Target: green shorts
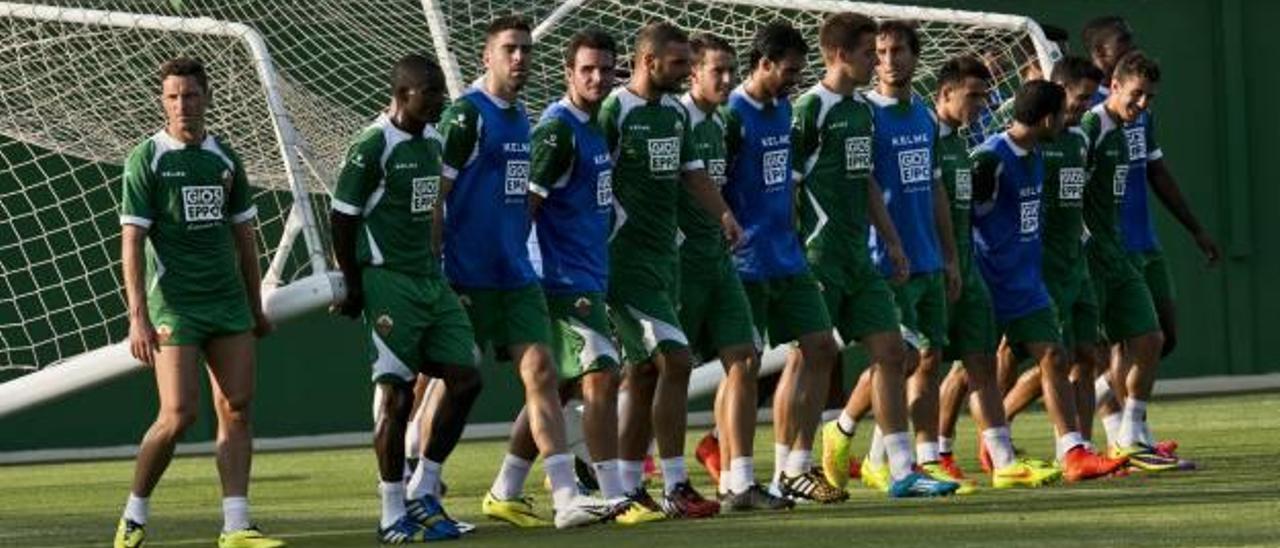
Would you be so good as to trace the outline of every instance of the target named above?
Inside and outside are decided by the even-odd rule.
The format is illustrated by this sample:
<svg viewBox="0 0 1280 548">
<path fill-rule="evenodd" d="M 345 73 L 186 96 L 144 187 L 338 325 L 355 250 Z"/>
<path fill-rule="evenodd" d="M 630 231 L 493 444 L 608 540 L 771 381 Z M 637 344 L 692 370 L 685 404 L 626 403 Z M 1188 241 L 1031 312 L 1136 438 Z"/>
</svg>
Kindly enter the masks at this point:
<svg viewBox="0 0 1280 548">
<path fill-rule="evenodd" d="M 757 328 L 771 347 L 797 340 L 801 336 L 817 332 L 829 332 L 833 326 L 817 282 L 808 271 L 799 274 L 756 282 L 743 282 L 751 306 L 752 316 Z"/>
<path fill-rule="evenodd" d="M 652 261 L 642 265 L 628 265 L 616 261 L 612 264 L 607 301 L 610 315 L 617 329 L 626 364 L 638 364 L 650 360 L 655 353 L 687 348 L 689 344 L 678 318 L 678 263 L 674 261 Z"/>
<path fill-rule="evenodd" d="M 994 355 L 997 343 L 996 327 L 988 288 L 977 271 L 977 267 L 973 266 L 964 272 L 962 291 L 959 300 L 948 307 L 948 328 L 947 344 L 943 353 L 944 360 L 952 361 L 961 359 L 971 354 Z"/>
<path fill-rule="evenodd" d="M 1157 249 L 1143 253 L 1129 253 L 1129 259 L 1145 281 L 1149 290 L 1154 304 L 1158 307 L 1173 303 L 1176 296 L 1174 283 L 1163 250 Z"/>
<path fill-rule="evenodd" d="M 498 361 L 511 361 L 510 349 L 513 345 L 551 344 L 551 331 L 546 299 L 539 284 L 535 283 L 519 288 L 506 290 L 490 289 L 454 288 L 467 312 L 474 330 L 476 344 L 482 350 L 491 344 Z"/>
<path fill-rule="evenodd" d="M 1025 349 L 1026 345 L 1039 343 L 1044 344 L 1062 344 L 1062 334 L 1057 313 L 1052 305 L 999 324 L 1000 333 L 1011 347 Z"/>
<path fill-rule="evenodd" d="M 947 344 L 947 300 L 944 274 L 940 272 L 913 275 L 903 284 L 893 287 L 896 302 L 901 318 L 901 328 L 904 339 L 909 345 L 921 351 L 937 348 L 945 348 Z"/>
<path fill-rule="evenodd" d="M 1066 274 L 1060 279 L 1053 279 L 1053 276 L 1046 276 L 1045 283 L 1057 311 L 1064 346 L 1069 349 L 1081 346 L 1091 346 L 1099 342 L 1099 308 L 1097 302 L 1097 296 L 1090 277 L 1086 269 L 1081 269 L 1077 272 Z"/>
<path fill-rule="evenodd" d="M 1160 329 L 1150 292 L 1144 280 L 1128 261 L 1120 260 L 1105 260 L 1091 253 L 1090 260 L 1090 273 L 1094 286 L 1103 334 L 1110 342 L 1119 342 Z"/>
<path fill-rule="evenodd" d="M 557 362 L 560 378 L 566 380 L 576 379 L 590 372 L 616 370 L 620 363 L 619 355 L 610 333 L 610 326 L 603 293 L 548 294 L 547 301 L 552 327 L 551 348 Z"/>
<path fill-rule="evenodd" d="M 821 291 L 828 313 L 842 340 L 847 345 L 861 340 L 867 335 L 898 330 L 900 323 L 897 309 L 894 303 L 894 295 L 887 282 L 868 260 L 860 264 L 825 264 L 821 262 L 811 262 L 811 269 Z"/>
<path fill-rule="evenodd" d="M 691 347 L 702 361 L 714 359 L 721 350 L 740 345 L 751 345 L 759 351 L 762 343 L 752 321 L 751 307 L 732 260 L 726 255 L 715 264 L 682 263 L 680 282 L 680 301 L 678 309 L 679 322 L 687 335 Z"/>
<path fill-rule="evenodd" d="M 231 298 L 206 303 L 196 304 L 173 305 L 165 302 L 161 296 L 150 298 L 148 303 L 149 315 L 161 346 L 193 346 L 202 347 L 211 339 L 238 334 L 251 330 L 254 326 L 254 321 L 245 296 L 241 294 Z"/>
<path fill-rule="evenodd" d="M 363 315 L 365 329 L 368 334 L 367 354 L 372 364 L 372 378 L 374 382 L 390 381 L 413 382 L 421 368 L 429 363 L 458 365 L 475 364 L 477 355 L 473 339 L 471 325 L 456 296 L 442 279 L 429 276 L 411 276 L 383 268 L 367 267 L 363 270 L 362 285 L 365 299 Z"/>
</svg>

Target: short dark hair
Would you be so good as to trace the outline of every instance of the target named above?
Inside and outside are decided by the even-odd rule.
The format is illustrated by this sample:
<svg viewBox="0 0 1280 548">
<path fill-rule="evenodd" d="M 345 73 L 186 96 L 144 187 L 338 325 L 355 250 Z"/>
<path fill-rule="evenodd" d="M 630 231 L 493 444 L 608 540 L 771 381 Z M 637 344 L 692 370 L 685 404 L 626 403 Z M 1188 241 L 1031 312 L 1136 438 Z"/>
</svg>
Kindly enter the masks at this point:
<svg viewBox="0 0 1280 548">
<path fill-rule="evenodd" d="M 853 51 L 857 46 L 859 41 L 864 35 L 877 33 L 878 24 L 869 17 L 861 14 L 850 12 L 839 12 L 826 16 L 819 30 L 819 45 L 822 50 L 838 50 Z"/>
<path fill-rule="evenodd" d="M 444 84 L 444 73 L 437 61 L 432 58 L 421 54 L 413 53 L 401 57 L 393 66 L 390 79 L 392 93 L 430 83 Z"/>
<path fill-rule="evenodd" d="M 1091 80 L 1100 84 L 1105 78 L 1103 72 L 1093 64 L 1090 60 L 1080 56 L 1068 55 L 1056 64 L 1051 75 L 1051 80 L 1064 86 L 1072 85 L 1083 80 Z"/>
<path fill-rule="evenodd" d="M 1152 83 L 1159 83 L 1161 76 L 1159 64 L 1140 50 L 1133 50 L 1120 59 L 1117 63 L 1112 75 L 1112 81 L 1120 81 L 1132 77 L 1142 77 Z"/>
<path fill-rule="evenodd" d="M 611 35 L 600 29 L 594 28 L 579 31 L 572 36 L 565 50 L 565 65 L 572 68 L 575 64 L 577 52 L 582 48 L 606 51 L 617 58 L 617 43 Z"/>
<path fill-rule="evenodd" d="M 1081 32 L 1082 42 L 1087 51 L 1091 53 L 1105 43 L 1117 39 L 1131 41 L 1133 36 L 1131 28 L 1124 18 L 1117 16 L 1103 16 L 1088 21 Z"/>
<path fill-rule="evenodd" d="M 694 35 L 690 40 L 690 44 L 692 53 L 692 62 L 696 65 L 702 62 L 707 52 L 714 51 L 720 51 L 729 54 L 731 57 L 736 56 L 736 50 L 728 41 L 721 37 L 710 33 L 703 32 Z"/>
<path fill-rule="evenodd" d="M 763 59 L 768 59 L 772 61 L 780 61 L 789 53 L 797 53 L 803 56 L 808 54 L 808 46 L 800 32 L 788 23 L 781 20 L 774 20 L 759 28 L 755 34 L 752 43 L 750 57 L 750 63 L 753 69 Z"/>
<path fill-rule="evenodd" d="M 917 25 L 914 21 L 904 20 L 888 20 L 879 24 L 877 36 L 887 36 L 904 39 L 914 56 L 919 56 L 921 49 L 920 39 L 917 29 Z"/>
<path fill-rule="evenodd" d="M 497 35 L 505 31 L 512 30 L 522 31 L 526 33 L 531 33 L 531 26 L 528 19 L 519 14 L 506 14 L 493 19 L 486 27 L 485 32 L 485 42 L 486 44 Z"/>
<path fill-rule="evenodd" d="M 689 38 L 686 32 L 668 21 L 651 21 L 641 28 L 635 39 L 634 54 L 636 60 L 640 59 L 642 53 L 648 53 L 661 54 L 670 43 L 689 43 Z"/>
<path fill-rule="evenodd" d="M 159 69 L 159 80 L 162 86 L 164 80 L 171 76 L 194 78 L 201 88 L 206 94 L 210 92 L 208 77 L 204 63 L 200 59 L 191 57 L 177 57 L 162 63 Z"/>
<path fill-rule="evenodd" d="M 1015 94 L 1013 108 L 1013 120 L 1026 125 L 1037 125 L 1048 116 L 1061 112 L 1065 105 L 1065 91 L 1061 85 L 1053 82 L 1042 80 L 1024 82 Z"/>
<path fill-rule="evenodd" d="M 970 55 L 963 55 L 950 58 L 940 67 L 937 79 L 937 88 L 939 92 L 946 86 L 962 84 L 968 78 L 977 78 L 990 84 L 992 75 L 988 67 L 977 58 Z"/>
</svg>

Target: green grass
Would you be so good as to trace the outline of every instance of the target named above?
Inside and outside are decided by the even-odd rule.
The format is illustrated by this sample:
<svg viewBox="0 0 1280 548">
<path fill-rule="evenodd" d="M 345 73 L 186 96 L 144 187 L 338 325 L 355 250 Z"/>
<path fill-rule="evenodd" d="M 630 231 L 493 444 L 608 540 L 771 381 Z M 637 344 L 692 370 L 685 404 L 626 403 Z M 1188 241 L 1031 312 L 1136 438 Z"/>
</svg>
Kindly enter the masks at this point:
<svg viewBox="0 0 1280 548">
<path fill-rule="evenodd" d="M 1184 453 L 1201 461 L 1202 471 L 1146 475 L 1041 489 L 996 492 L 988 489 L 960 499 L 892 501 L 857 485 L 848 503 L 831 506 L 804 506 L 792 512 L 729 516 L 697 522 L 666 522 L 631 528 L 607 526 L 564 532 L 550 530 L 522 531 L 482 519 L 478 503 L 500 461 L 504 445 L 494 441 L 463 443 L 447 466 L 446 477 L 451 489 L 446 504 L 457 518 L 478 522 L 480 530 L 457 546 L 594 547 L 715 545 L 734 546 L 841 546 L 869 542 L 880 545 L 963 546 L 1079 546 L 1098 545 L 1231 546 L 1280 544 L 1280 476 L 1272 466 L 1280 449 L 1280 393 L 1158 402 L 1151 413 L 1160 434 L 1181 440 Z M 369 449 L 258 454 L 254 471 L 253 498 L 255 519 L 296 546 L 370 546 L 378 508 L 373 455 Z M 111 536 L 127 492 L 131 462 L 106 462 L 0 467 L 0 546 L 103 546 Z M 221 523 L 215 466 L 209 456 L 176 459 L 154 495 L 149 546 L 211 545 Z M 1047 456 L 1052 448 L 1043 414 L 1035 413 L 1021 417 L 1014 431 L 1020 445 L 1036 456 Z M 771 472 L 771 442 L 767 428 L 757 435 L 759 477 Z M 974 470 L 972 424 L 965 418 L 960 435 L 961 463 Z M 530 489 L 545 510 L 548 497 L 532 480 Z M 699 469 L 693 479 L 705 492 L 713 492 Z M 858 439 L 865 447 L 868 427 L 864 425 Z"/>
</svg>

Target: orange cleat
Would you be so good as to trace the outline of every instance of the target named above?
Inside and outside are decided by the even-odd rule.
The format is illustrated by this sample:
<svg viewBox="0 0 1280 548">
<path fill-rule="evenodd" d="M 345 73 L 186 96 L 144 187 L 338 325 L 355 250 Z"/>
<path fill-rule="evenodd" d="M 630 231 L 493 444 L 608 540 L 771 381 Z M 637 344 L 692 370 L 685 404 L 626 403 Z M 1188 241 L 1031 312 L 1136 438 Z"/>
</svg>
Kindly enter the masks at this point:
<svg viewBox="0 0 1280 548">
<path fill-rule="evenodd" d="M 695 455 L 699 463 L 704 467 L 714 483 L 718 484 L 720 480 L 721 466 L 720 450 L 718 439 L 712 433 L 708 432 L 698 443 L 695 450 Z"/>
<path fill-rule="evenodd" d="M 1127 462 L 1128 458 L 1110 458 L 1097 454 L 1082 446 L 1077 446 L 1069 451 L 1061 464 L 1064 471 L 1064 477 L 1067 481 L 1072 482 L 1098 478 L 1111 475 L 1123 468 Z"/>
<path fill-rule="evenodd" d="M 940 454 L 940 459 L 939 464 L 944 471 L 950 476 L 958 480 L 966 478 L 965 474 L 955 461 L 953 454 L 949 453 Z"/>
</svg>

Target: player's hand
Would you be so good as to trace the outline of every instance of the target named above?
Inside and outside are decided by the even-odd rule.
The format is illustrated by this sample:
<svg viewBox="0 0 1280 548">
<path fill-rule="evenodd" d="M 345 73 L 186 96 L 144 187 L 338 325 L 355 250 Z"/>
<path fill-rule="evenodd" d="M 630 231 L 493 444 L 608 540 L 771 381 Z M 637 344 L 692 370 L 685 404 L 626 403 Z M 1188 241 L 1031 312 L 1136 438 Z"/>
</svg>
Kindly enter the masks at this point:
<svg viewBox="0 0 1280 548">
<path fill-rule="evenodd" d="M 157 332 L 146 315 L 130 320 L 129 337 L 131 355 L 147 366 L 154 366 L 154 354 L 159 351 L 159 344 Z"/>
<path fill-rule="evenodd" d="M 893 272 L 891 281 L 894 285 L 905 283 L 908 279 L 910 275 L 910 262 L 900 245 L 888 245 L 888 255 L 893 267 Z"/>
<path fill-rule="evenodd" d="M 274 325 L 261 309 L 254 312 L 254 324 L 253 333 L 256 338 L 262 338 L 274 331 Z"/>
<path fill-rule="evenodd" d="M 1221 256 L 1220 248 L 1208 233 L 1202 231 L 1197 233 L 1193 236 L 1196 244 L 1207 260 L 1209 266 L 1214 266 L 1219 263 Z"/>
<path fill-rule="evenodd" d="M 953 303 L 957 301 L 960 297 L 962 286 L 962 282 L 958 266 L 953 260 L 945 265 L 945 277 L 948 302 Z"/>
<path fill-rule="evenodd" d="M 737 248 L 743 240 L 744 234 L 743 230 L 736 220 L 731 211 L 726 211 L 721 215 L 720 222 L 723 234 L 731 248 Z"/>
<path fill-rule="evenodd" d="M 364 299 L 362 289 L 348 285 L 345 299 L 341 302 L 331 307 L 331 312 L 343 315 L 353 319 L 360 319 L 364 305 Z"/>
</svg>

